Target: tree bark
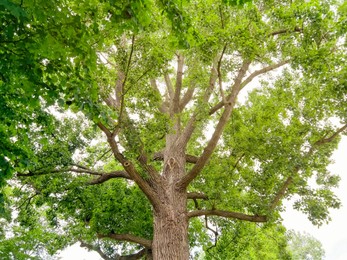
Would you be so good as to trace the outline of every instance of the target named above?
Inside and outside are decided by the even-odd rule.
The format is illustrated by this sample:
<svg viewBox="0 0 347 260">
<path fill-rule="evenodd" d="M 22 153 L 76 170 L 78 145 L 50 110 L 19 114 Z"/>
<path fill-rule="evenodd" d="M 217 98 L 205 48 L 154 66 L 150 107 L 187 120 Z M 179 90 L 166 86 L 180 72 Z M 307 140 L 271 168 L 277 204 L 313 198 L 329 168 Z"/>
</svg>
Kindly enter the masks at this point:
<svg viewBox="0 0 347 260">
<path fill-rule="evenodd" d="M 185 175 L 185 170 L 186 158 L 183 147 L 177 140 L 176 135 L 170 135 L 166 137 L 168 145 L 164 152 L 164 171 L 161 177 L 161 179 L 155 190 L 160 201 L 160 205 L 156 205 L 154 209 L 154 232 L 152 244 L 153 260 L 189 260 L 188 224 L 187 203 L 187 194 L 186 189 L 178 189 L 176 184 L 177 184 L 181 177 Z"/>
<path fill-rule="evenodd" d="M 154 213 L 154 235 L 152 244 L 153 260 L 188 260 L 189 258 L 188 224 L 187 207 L 187 195 L 186 191 L 178 191 L 169 186 L 168 189 L 161 192 L 160 198 L 164 198 L 160 207 Z"/>
</svg>

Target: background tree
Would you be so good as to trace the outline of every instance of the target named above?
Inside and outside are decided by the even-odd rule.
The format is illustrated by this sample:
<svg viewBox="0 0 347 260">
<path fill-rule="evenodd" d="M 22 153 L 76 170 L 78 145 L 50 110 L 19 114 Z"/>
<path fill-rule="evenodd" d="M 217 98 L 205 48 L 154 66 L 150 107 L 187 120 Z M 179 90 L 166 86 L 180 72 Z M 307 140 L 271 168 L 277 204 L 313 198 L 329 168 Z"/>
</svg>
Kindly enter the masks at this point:
<svg viewBox="0 0 347 260">
<path fill-rule="evenodd" d="M 256 1 L 238 6 L 232 5 L 235 1 L 94 1 L 5 1 L 0 6 L 4 15 L 1 21 L 1 94 L 0 103 L 4 110 L 1 128 L 1 179 L 16 173 L 3 190 L 12 206 L 7 205 L 7 219 L 12 209 L 18 213 L 11 223 L 3 228 L 2 239 L 11 245 L 8 229 L 18 233 L 29 232 L 37 239 L 35 243 L 51 253 L 79 241 L 86 248 L 95 250 L 106 259 L 123 255 L 127 258 L 189 259 L 189 248 L 200 247 L 207 249 L 211 242 L 207 224 L 215 222 L 223 237 L 240 225 L 239 221 L 277 223 L 283 209 L 281 201 L 294 195 L 298 197 L 295 208 L 304 212 L 314 224 L 320 225 L 329 220 L 329 208 L 339 208 L 339 201 L 330 189 L 338 184 L 338 177 L 331 174 L 326 169 L 339 138 L 346 128 L 346 77 L 345 58 L 346 4 L 339 5 L 333 1 Z M 262 78 L 245 101 L 237 103 L 237 98 L 256 77 Z M 25 247 L 18 254 L 31 254 Z M 6 245 L 2 252 L 14 251 Z M 277 76 L 269 77 L 276 69 Z M 34 242 L 27 237 L 27 245 Z"/>
<path fill-rule="evenodd" d="M 293 259 L 303 259 L 307 260 L 311 259 L 318 260 L 324 259 L 325 252 L 320 241 L 319 241 L 309 234 L 304 232 L 304 233 L 297 232 L 293 231 L 290 231 L 288 235 L 289 235 L 289 245 L 291 252 L 292 250 Z"/>
</svg>

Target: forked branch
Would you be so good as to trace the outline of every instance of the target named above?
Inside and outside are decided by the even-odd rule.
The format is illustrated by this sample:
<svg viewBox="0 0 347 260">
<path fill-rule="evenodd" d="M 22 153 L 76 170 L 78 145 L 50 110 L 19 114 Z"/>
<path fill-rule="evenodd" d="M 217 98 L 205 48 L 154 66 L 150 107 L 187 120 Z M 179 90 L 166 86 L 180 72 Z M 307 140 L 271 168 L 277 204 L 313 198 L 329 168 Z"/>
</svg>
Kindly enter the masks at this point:
<svg viewBox="0 0 347 260">
<path fill-rule="evenodd" d="M 132 162 L 126 159 L 122 153 L 120 151 L 117 143 L 112 132 L 108 129 L 100 122 L 96 125 L 104 132 L 107 137 L 107 140 L 110 146 L 114 156 L 117 161 L 121 163 L 123 167 L 130 177 L 139 187 L 144 193 L 150 201 L 155 208 L 160 203 L 153 189 L 149 184 L 144 178 L 140 176 Z M 151 181 L 153 180 L 149 180 L 147 181 Z"/>
<path fill-rule="evenodd" d="M 181 178 L 177 185 L 177 188 L 183 188 L 187 187 L 192 180 L 199 174 L 206 164 L 211 156 L 223 132 L 226 125 L 229 120 L 236 102 L 236 99 L 241 87 L 241 82 L 251 62 L 249 61 L 244 61 L 235 80 L 230 97 L 227 101 L 227 105 L 226 105 L 222 115 L 219 120 L 215 128 L 215 130 L 212 136 L 199 159 L 190 171 L 190 172 Z"/>
<path fill-rule="evenodd" d="M 248 76 L 241 84 L 241 88 L 240 89 L 244 88 L 247 85 L 256 77 L 260 75 L 264 74 L 268 72 L 276 69 L 289 63 L 290 60 L 284 60 L 286 61 L 282 61 L 276 64 L 270 65 L 259 70 L 255 71 Z M 223 107 L 224 107 L 225 103 L 226 102 L 221 101 L 218 103 L 210 109 L 209 114 L 210 115 L 214 114 L 216 112 Z M 230 99 L 232 94 L 229 94 L 226 98 L 227 100 Z"/>
</svg>

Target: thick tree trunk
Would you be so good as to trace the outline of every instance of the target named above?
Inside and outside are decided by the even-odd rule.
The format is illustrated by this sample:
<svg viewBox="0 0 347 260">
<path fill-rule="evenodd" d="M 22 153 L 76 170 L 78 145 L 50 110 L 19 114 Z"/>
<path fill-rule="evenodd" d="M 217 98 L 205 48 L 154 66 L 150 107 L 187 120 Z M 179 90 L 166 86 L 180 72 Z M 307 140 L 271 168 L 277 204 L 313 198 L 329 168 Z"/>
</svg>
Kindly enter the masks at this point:
<svg viewBox="0 0 347 260">
<path fill-rule="evenodd" d="M 189 260 L 188 224 L 187 210 L 186 207 L 187 197 L 186 192 L 180 192 L 176 191 L 171 187 L 173 189 L 163 190 L 164 196 L 165 196 L 161 206 L 154 212 L 154 235 L 152 244 L 153 260 Z"/>
</svg>

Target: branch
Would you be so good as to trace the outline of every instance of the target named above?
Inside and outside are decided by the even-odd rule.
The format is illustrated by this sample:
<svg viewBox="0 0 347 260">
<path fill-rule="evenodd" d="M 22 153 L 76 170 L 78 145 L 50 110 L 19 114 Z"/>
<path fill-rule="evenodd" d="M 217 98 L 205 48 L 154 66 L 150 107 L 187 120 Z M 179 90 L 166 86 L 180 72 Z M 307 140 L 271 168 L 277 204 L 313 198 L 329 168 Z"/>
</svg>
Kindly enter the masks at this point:
<svg viewBox="0 0 347 260">
<path fill-rule="evenodd" d="M 184 58 L 182 55 L 178 55 L 177 68 L 176 82 L 174 95 L 172 101 L 170 112 L 171 116 L 175 114 L 179 113 L 180 100 L 181 88 L 182 90 L 183 72 Z"/>
<path fill-rule="evenodd" d="M 109 180 L 109 179 L 116 178 L 123 178 L 127 179 L 132 180 L 128 173 L 124 171 L 114 171 L 116 172 L 112 172 L 105 174 L 103 174 L 99 177 L 88 182 L 89 185 L 94 185 L 103 183 Z"/>
<path fill-rule="evenodd" d="M 142 259 L 143 256 L 151 254 L 149 249 L 145 248 L 143 249 L 138 252 L 134 254 L 122 256 L 121 256 L 117 259 L 116 257 L 116 260 L 135 260 Z"/>
<path fill-rule="evenodd" d="M 236 219 L 253 222 L 266 222 L 268 217 L 264 216 L 253 215 L 249 215 L 242 213 L 234 212 L 219 210 L 196 210 L 188 213 L 188 218 L 190 218 L 202 216 L 218 216 L 226 218 L 231 218 Z"/>
<path fill-rule="evenodd" d="M 194 192 L 188 192 L 187 194 L 187 198 L 190 199 L 199 199 L 208 200 L 208 196 L 202 193 Z"/>
<path fill-rule="evenodd" d="M 208 219 L 206 214 L 205 217 L 205 227 L 213 233 L 215 237 L 215 241 L 214 245 L 213 245 L 208 248 L 207 249 L 208 252 L 211 248 L 216 247 L 218 239 L 218 235 L 219 235 L 217 230 L 214 230 L 208 226 Z"/>
<path fill-rule="evenodd" d="M 165 101 L 161 100 L 161 103 L 158 108 L 160 112 L 164 114 L 168 113 L 168 102 L 166 99 Z M 158 87 L 155 79 L 150 79 L 150 83 L 155 92 L 161 96 L 161 94 Z M 166 98 L 167 100 L 167 96 L 166 94 Z"/>
<path fill-rule="evenodd" d="M 121 163 L 123 167 L 130 177 L 139 187 L 144 193 L 150 201 L 155 208 L 160 202 L 154 190 L 144 178 L 142 178 L 131 161 L 127 160 L 119 150 L 118 145 L 114 138 L 113 134 L 100 122 L 96 125 L 104 132 L 107 137 L 107 140 L 111 148 L 113 153 L 116 160 Z M 152 180 L 147 180 L 150 181 Z"/>
<path fill-rule="evenodd" d="M 168 93 L 170 99 L 172 100 L 174 95 L 172 83 L 170 78 L 169 74 L 165 73 L 164 77 Z"/>
<path fill-rule="evenodd" d="M 298 165 L 295 169 L 291 176 L 289 176 L 283 184 L 281 188 L 277 193 L 275 197 L 271 203 L 269 207 L 270 210 L 274 210 L 277 205 L 279 204 L 280 200 L 284 197 L 285 193 L 290 185 L 293 183 L 293 176 L 299 172 L 300 168 Z M 338 135 L 347 129 L 347 124 L 345 124 L 335 132 L 328 138 L 324 138 L 324 137 L 314 143 L 312 147 L 309 150 L 306 155 L 306 157 L 311 155 L 314 150 L 315 149 L 321 145 L 332 142 Z"/>
<path fill-rule="evenodd" d="M 219 83 L 220 92 L 222 97 L 222 102 L 225 103 L 226 103 L 226 99 L 224 93 L 224 91 L 222 85 L 222 76 L 221 72 L 220 68 L 221 70 L 221 65 L 222 59 L 227 47 L 227 44 L 225 44 L 222 51 L 221 55 L 218 62 L 217 71 L 218 75 Z"/>
<path fill-rule="evenodd" d="M 89 250 L 97 252 L 103 259 L 108 260 L 114 260 L 112 259 L 119 260 L 134 260 L 141 259 L 143 256 L 148 254 L 148 249 L 145 248 L 134 254 L 121 256 L 117 254 L 116 254 L 114 258 L 108 257 L 100 248 L 100 247 L 85 243 L 86 242 L 80 241 L 80 247 L 84 247 L 88 249 Z"/>
<path fill-rule="evenodd" d="M 179 107 L 179 111 L 182 112 L 185 107 L 191 100 L 193 96 L 195 89 L 195 87 L 192 87 L 188 88 L 183 97 L 181 100 Z"/>
<path fill-rule="evenodd" d="M 236 102 L 236 98 L 240 90 L 242 78 L 243 78 L 251 62 L 249 61 L 244 61 L 235 80 L 230 97 L 227 101 L 224 111 L 218 122 L 214 132 L 203 152 L 194 166 L 189 173 L 182 177 L 178 184 L 178 188 L 183 188 L 187 187 L 192 180 L 196 178 L 196 177 L 201 171 L 204 167 L 211 156 L 217 144 L 232 113 L 234 106 Z"/>
<path fill-rule="evenodd" d="M 293 30 L 291 29 L 283 29 L 276 31 L 273 32 L 269 34 L 269 36 L 273 36 L 281 34 L 284 34 L 290 32 L 303 32 L 303 29 L 296 26 L 295 26 Z"/>
<path fill-rule="evenodd" d="M 111 260 L 113 259 L 109 257 L 104 253 L 103 253 L 101 249 L 99 249 L 101 248 L 90 244 L 88 244 L 82 241 L 80 241 L 80 247 L 83 247 L 88 249 L 88 250 L 97 252 L 103 259 L 107 260 Z"/>
<path fill-rule="evenodd" d="M 290 60 L 286 60 L 276 64 L 270 65 L 266 67 L 256 71 L 251 74 L 243 81 L 241 85 L 241 89 L 243 88 L 249 83 L 256 77 L 260 75 L 268 72 L 278 68 L 288 63 L 289 63 Z M 222 101 L 220 102 L 210 109 L 209 114 L 210 115 L 214 114 L 217 111 L 222 108 L 225 104 L 226 103 Z M 230 99 L 232 94 L 229 94 L 226 98 L 226 99 Z"/>
<path fill-rule="evenodd" d="M 101 234 L 97 234 L 98 238 L 110 238 L 114 240 L 121 241 L 125 241 L 135 243 L 143 246 L 146 248 L 150 249 L 152 245 L 152 240 L 148 240 L 144 238 L 136 236 L 129 234 L 118 234 L 112 233 L 107 235 Z"/>
<path fill-rule="evenodd" d="M 345 130 L 347 129 L 347 124 L 346 124 L 340 128 L 332 135 L 328 138 L 323 138 L 319 140 L 314 143 L 314 146 L 318 146 L 328 143 L 332 142 L 337 136 Z"/>
<path fill-rule="evenodd" d="M 72 172 L 81 173 L 86 173 L 92 175 L 97 175 L 99 176 L 108 173 L 102 172 L 100 172 L 87 169 L 64 168 L 65 169 L 58 169 L 45 171 L 37 172 L 30 172 L 26 174 L 21 173 L 17 173 L 16 176 L 21 177 L 26 177 L 33 176 L 44 175 L 54 173 Z"/>
<path fill-rule="evenodd" d="M 293 181 L 293 177 L 291 176 L 289 176 L 284 183 L 281 188 L 277 193 L 275 197 L 271 203 L 269 207 L 270 210 L 274 210 L 277 205 L 279 204 L 280 200 L 284 197 L 285 193 L 290 185 Z"/>
<path fill-rule="evenodd" d="M 209 85 L 206 90 L 204 94 L 203 101 L 203 103 L 208 103 L 209 100 L 214 88 L 215 88 L 215 83 L 218 77 L 217 69 L 216 68 L 218 64 L 218 57 L 216 57 L 213 62 L 213 63 L 210 74 Z M 186 128 L 185 128 L 181 138 L 183 144 L 187 144 L 196 126 L 197 116 L 198 115 L 200 111 L 200 107 L 197 107 L 187 124 Z"/>
<path fill-rule="evenodd" d="M 284 65 L 289 63 L 291 61 L 289 60 L 285 60 L 275 64 L 273 64 L 259 70 L 255 71 L 250 75 L 242 82 L 242 86 L 241 88 L 245 87 L 248 83 L 249 83 L 256 77 L 260 75 L 268 72 L 278 68 Z"/>
</svg>

